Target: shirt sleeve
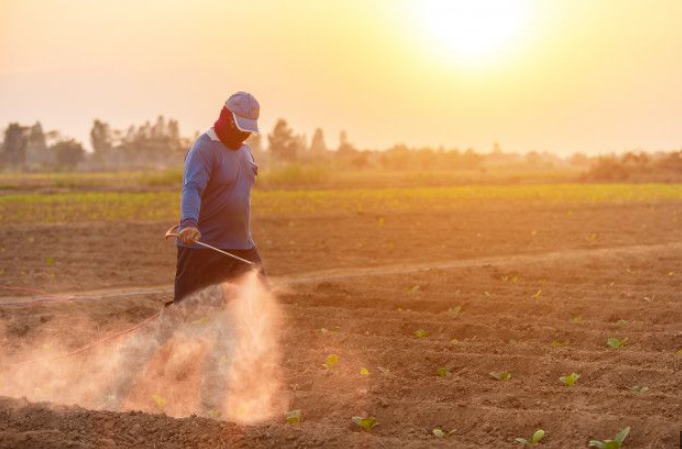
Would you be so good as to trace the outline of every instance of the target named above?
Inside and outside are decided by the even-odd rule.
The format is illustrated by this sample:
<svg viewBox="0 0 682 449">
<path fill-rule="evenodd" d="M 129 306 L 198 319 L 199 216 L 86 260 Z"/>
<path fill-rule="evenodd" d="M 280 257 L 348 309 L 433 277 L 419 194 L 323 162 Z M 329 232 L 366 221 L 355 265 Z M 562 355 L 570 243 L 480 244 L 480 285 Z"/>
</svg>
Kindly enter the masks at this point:
<svg viewBox="0 0 682 449">
<path fill-rule="evenodd" d="M 197 227 L 201 205 L 201 196 L 208 183 L 213 164 L 213 160 L 210 151 L 209 147 L 198 142 L 188 153 L 185 162 L 181 200 L 181 228 L 192 226 Z"/>
</svg>

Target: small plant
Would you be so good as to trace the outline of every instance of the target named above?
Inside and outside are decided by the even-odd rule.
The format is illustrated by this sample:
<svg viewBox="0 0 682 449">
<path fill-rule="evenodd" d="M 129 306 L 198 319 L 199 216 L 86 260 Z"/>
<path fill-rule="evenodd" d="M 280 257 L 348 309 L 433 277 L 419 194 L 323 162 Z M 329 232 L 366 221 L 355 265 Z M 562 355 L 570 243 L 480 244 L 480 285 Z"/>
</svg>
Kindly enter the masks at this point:
<svg viewBox="0 0 682 449">
<path fill-rule="evenodd" d="M 583 317 L 580 315 L 576 316 L 574 316 L 571 320 L 572 323 L 579 324 L 583 322 Z"/>
<path fill-rule="evenodd" d="M 459 344 L 459 340 L 455 338 L 454 338 L 448 343 L 453 346 L 454 346 L 458 344 Z M 680 350 L 681 352 L 682 350 L 682 349 Z"/>
<path fill-rule="evenodd" d="M 158 409 L 162 411 L 164 410 L 167 403 L 167 399 L 157 394 L 152 394 L 151 397 L 154 401 Z"/>
<path fill-rule="evenodd" d="M 420 338 L 424 338 L 428 336 L 428 332 L 427 331 L 422 329 L 419 329 L 414 332 L 415 337 Z"/>
<path fill-rule="evenodd" d="M 622 429 L 618 432 L 613 440 L 602 440 L 604 441 L 596 440 L 591 440 L 589 443 L 589 447 L 594 447 L 600 449 L 617 449 L 621 448 L 630 431 L 630 426 Z"/>
<path fill-rule="evenodd" d="M 46 257 L 45 261 L 48 266 L 54 266 L 55 262 L 55 258 L 50 256 L 51 257 Z"/>
<path fill-rule="evenodd" d="M 465 308 L 461 305 L 447 309 L 447 313 L 454 318 L 459 318 L 463 312 Z"/>
<path fill-rule="evenodd" d="M 365 431 L 369 432 L 379 424 L 374 417 L 365 417 L 355 416 L 352 418 L 352 422 L 361 428 Z"/>
<path fill-rule="evenodd" d="M 682 348 L 678 350 L 676 352 L 677 355 L 682 355 Z"/>
<path fill-rule="evenodd" d="M 559 380 L 569 387 L 573 386 L 576 383 L 580 376 L 576 373 L 575 372 L 569 375 L 560 377 Z"/>
<path fill-rule="evenodd" d="M 437 370 L 437 375 L 440 377 L 446 377 L 451 373 L 444 367 L 439 367 Z"/>
<path fill-rule="evenodd" d="M 285 419 L 288 424 L 290 424 L 295 425 L 300 423 L 301 419 L 301 410 L 299 409 L 295 409 L 297 410 L 292 410 L 285 413 Z"/>
<path fill-rule="evenodd" d="M 627 321 L 624 319 L 619 319 L 616 324 L 620 327 L 625 327 L 623 326 L 627 325 Z"/>
<path fill-rule="evenodd" d="M 328 355 L 323 364 L 323 367 L 327 369 L 331 369 L 333 366 L 337 364 L 339 360 L 339 356 L 336 354 L 331 354 L 329 355 Z"/>
<path fill-rule="evenodd" d="M 566 340 L 557 340 L 559 339 L 552 341 L 551 345 L 557 347 L 564 346 L 568 344 L 568 341 Z"/>
<path fill-rule="evenodd" d="M 221 413 L 219 410 L 212 409 L 208 411 L 208 415 L 211 419 L 212 418 L 216 419 L 220 417 Z"/>
<path fill-rule="evenodd" d="M 368 369 L 366 368 L 361 368 L 360 371 L 360 375 L 364 376 L 368 376 L 370 374 Z"/>
<path fill-rule="evenodd" d="M 439 428 L 434 428 L 432 431 L 433 435 L 434 435 L 439 438 L 446 438 L 455 433 L 455 429 L 452 430 L 448 432 L 446 432 Z"/>
<path fill-rule="evenodd" d="M 634 393 L 639 394 L 643 394 L 649 391 L 649 387 L 645 386 L 640 386 L 637 385 L 633 386 L 629 389 Z"/>
<path fill-rule="evenodd" d="M 501 371 L 503 372 L 493 372 L 489 373 L 492 377 L 500 381 L 508 381 L 510 380 L 512 376 L 510 372 L 506 371 Z"/>
<path fill-rule="evenodd" d="M 532 295 L 532 298 L 535 299 L 539 299 L 541 297 L 542 293 L 542 289 L 538 289 L 536 293 Z"/>
<path fill-rule="evenodd" d="M 531 439 L 520 438 L 516 438 L 515 441 L 521 444 L 530 446 L 534 446 L 538 444 L 544 437 L 545 433 L 543 429 L 539 429 L 534 432 L 530 438 Z"/>
<path fill-rule="evenodd" d="M 612 347 L 615 348 L 619 348 L 623 347 L 628 343 L 629 339 L 628 337 L 622 339 L 622 340 L 615 337 L 609 337 L 607 341 L 607 345 Z"/>
</svg>

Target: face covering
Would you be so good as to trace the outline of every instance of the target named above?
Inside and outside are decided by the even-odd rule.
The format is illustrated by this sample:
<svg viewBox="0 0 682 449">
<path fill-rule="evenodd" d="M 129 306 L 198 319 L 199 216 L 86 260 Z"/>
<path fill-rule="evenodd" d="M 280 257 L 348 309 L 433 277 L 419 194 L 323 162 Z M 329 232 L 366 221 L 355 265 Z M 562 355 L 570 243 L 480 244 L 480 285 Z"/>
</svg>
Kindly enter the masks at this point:
<svg viewBox="0 0 682 449">
<path fill-rule="evenodd" d="M 244 141 L 250 136 L 250 132 L 244 132 L 239 130 L 234 122 L 233 113 L 224 106 L 221 111 L 218 119 L 214 124 L 214 129 L 217 136 L 224 145 L 231 150 L 235 151 L 240 149 Z"/>
</svg>

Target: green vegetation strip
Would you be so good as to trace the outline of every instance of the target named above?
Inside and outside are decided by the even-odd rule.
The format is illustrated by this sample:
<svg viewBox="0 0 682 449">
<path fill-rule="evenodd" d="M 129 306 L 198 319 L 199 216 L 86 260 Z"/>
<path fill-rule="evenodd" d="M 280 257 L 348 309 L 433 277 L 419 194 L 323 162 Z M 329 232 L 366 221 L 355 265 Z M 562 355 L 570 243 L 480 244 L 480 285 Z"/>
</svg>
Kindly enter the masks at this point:
<svg viewBox="0 0 682 449">
<path fill-rule="evenodd" d="M 384 214 L 394 212 L 427 211 L 462 206 L 497 204 L 541 204 L 552 205 L 619 204 L 667 202 L 682 200 L 682 184 L 552 184 L 548 185 L 508 186 L 474 186 L 320 190 L 271 190 L 254 192 L 254 215 L 258 217 L 332 214 Z M 175 191 L 147 192 L 75 192 L 13 194 L 0 196 L 0 223 L 32 223 L 174 219 L 178 217 L 180 193 Z"/>
</svg>

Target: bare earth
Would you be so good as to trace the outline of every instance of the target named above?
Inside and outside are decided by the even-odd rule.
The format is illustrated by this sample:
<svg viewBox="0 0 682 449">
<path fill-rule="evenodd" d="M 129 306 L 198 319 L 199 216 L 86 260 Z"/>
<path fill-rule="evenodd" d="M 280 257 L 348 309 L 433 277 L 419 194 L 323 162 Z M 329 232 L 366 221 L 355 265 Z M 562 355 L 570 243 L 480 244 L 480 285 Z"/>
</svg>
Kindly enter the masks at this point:
<svg viewBox="0 0 682 449">
<path fill-rule="evenodd" d="M 682 324 L 682 231 L 679 224 L 682 204 L 567 208 L 499 207 L 460 209 L 440 214 L 274 219 L 255 223 L 255 235 L 268 272 L 283 285 L 278 296 L 286 314 L 283 342 L 284 391 L 291 398 L 289 409 L 301 409 L 302 423 L 291 426 L 280 416 L 248 427 L 201 417 L 174 418 L 147 412 L 114 413 L 7 397 L 0 398 L 0 448 L 101 447 L 406 447 L 511 448 L 540 428 L 547 432 L 541 448 L 586 448 L 589 440 L 612 438 L 623 426 L 633 428 L 625 448 L 678 448 L 682 411 Z M 1 364 L 20 362 L 16 357 L 39 340 L 57 339 L 65 348 L 74 349 L 134 325 L 156 313 L 169 298 L 174 266 L 174 249 L 161 238 L 169 223 L 122 223 L 2 227 L 0 234 L 3 290 L 0 304 L 45 296 L 17 287 L 52 292 L 82 292 L 74 301 L 21 307 L 0 307 Z M 355 415 L 375 417 L 379 424 L 370 434 L 359 430 L 350 421 Z M 581 374 L 576 386 L 566 387 L 558 379 L 573 372 Z M 340 362 L 329 371 L 321 366 L 328 354 L 338 354 Z M 628 338 L 626 346 L 616 349 L 606 345 L 608 337 Z M 455 432 L 442 441 L 432 434 L 434 427 Z M 510 381 L 498 381 L 488 373 L 510 371 Z M 647 393 L 632 392 L 632 386 L 647 386 Z M 414 333 L 424 329 L 423 339 Z"/>
</svg>

